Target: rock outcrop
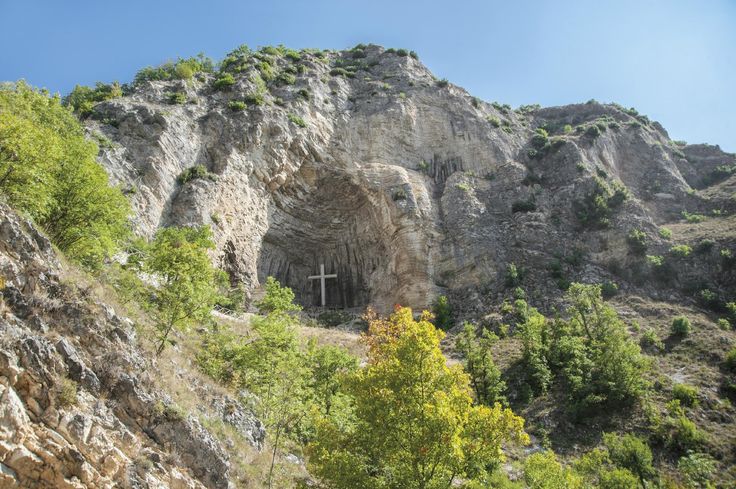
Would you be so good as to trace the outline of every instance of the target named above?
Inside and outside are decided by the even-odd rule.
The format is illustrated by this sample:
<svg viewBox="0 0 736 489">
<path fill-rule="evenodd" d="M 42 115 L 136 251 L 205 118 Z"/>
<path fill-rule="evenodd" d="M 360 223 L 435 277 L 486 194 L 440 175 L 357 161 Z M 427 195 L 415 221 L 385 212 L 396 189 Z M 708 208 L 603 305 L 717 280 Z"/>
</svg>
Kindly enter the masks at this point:
<svg viewBox="0 0 736 489">
<path fill-rule="evenodd" d="M 131 321 L 118 315 L 112 308 L 96 300 L 84 289 L 64 279 L 64 271 L 48 240 L 4 205 L 0 205 L 0 487 L 96 488 L 115 487 L 142 488 L 231 488 L 229 455 L 195 417 L 176 409 L 164 392 L 154 384 L 149 374 L 152 364 L 137 348 L 135 330 Z M 261 446 L 264 436 L 262 425 L 239 406 L 228 413 L 237 412 L 240 417 L 231 423 L 248 434 L 253 444 Z M 230 422 L 223 412 L 222 421 Z"/>
<path fill-rule="evenodd" d="M 216 233 L 218 262 L 251 292 L 270 274 L 295 290 L 303 305 L 319 305 L 319 283 L 306 280 L 322 264 L 339 278 L 327 283 L 327 305 L 351 308 L 371 304 L 385 310 L 397 302 L 422 308 L 440 293 L 501 285 L 505 265 L 516 260 L 539 265 L 583 245 L 592 257 L 588 276 L 601 278 L 605 262 L 626 259 L 621 236 L 634 227 L 652 232 L 656 223 L 704 205 L 689 189 L 705 185 L 707 174 L 720 165 L 734 165 L 736 158 L 715 147 L 677 145 L 660 125 L 627 108 L 591 102 L 563 107 L 518 109 L 483 102 L 454 85 L 436 79 L 417 59 L 373 45 L 340 52 L 302 52 L 298 60 L 261 52 L 236 76 L 233 88 L 218 92 L 211 74 L 200 74 L 191 81 L 144 82 L 124 97 L 98 105 L 87 127 L 110 138 L 115 144 L 100 155 L 113 180 L 130 190 L 135 207 L 137 229 L 150 236 L 160 225 L 209 223 Z M 608 230 L 581 230 L 579 204 L 595 190 L 596 180 L 626 188 L 631 196 L 610 218 Z M 261 79 L 259 60 L 266 60 L 275 77 L 262 95 L 263 104 L 252 103 L 244 110 L 232 110 L 229 102 L 253 99 Z M 203 165 L 212 176 L 180 184 L 176 178 L 194 165 Z M 189 102 L 177 106 L 167 102 L 169 92 L 184 92 Z M 280 73 L 296 73 L 294 84 L 278 83 Z M 534 137 L 539 127 L 550 133 L 547 141 Z M 568 238 L 573 232 L 581 239 L 573 245 Z"/>
</svg>

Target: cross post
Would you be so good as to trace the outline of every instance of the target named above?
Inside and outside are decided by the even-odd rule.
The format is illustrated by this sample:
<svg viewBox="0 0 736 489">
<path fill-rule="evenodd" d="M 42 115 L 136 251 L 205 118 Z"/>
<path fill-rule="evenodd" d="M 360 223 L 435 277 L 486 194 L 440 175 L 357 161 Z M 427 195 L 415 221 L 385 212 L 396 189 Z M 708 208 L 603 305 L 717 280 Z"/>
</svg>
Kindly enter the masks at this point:
<svg viewBox="0 0 736 489">
<path fill-rule="evenodd" d="M 324 308 L 326 304 L 326 291 L 325 280 L 329 278 L 337 278 L 337 274 L 331 274 L 325 275 L 325 269 L 324 264 L 320 264 L 320 274 L 316 275 L 308 276 L 308 280 L 320 279 L 321 285 L 321 304 Z"/>
</svg>

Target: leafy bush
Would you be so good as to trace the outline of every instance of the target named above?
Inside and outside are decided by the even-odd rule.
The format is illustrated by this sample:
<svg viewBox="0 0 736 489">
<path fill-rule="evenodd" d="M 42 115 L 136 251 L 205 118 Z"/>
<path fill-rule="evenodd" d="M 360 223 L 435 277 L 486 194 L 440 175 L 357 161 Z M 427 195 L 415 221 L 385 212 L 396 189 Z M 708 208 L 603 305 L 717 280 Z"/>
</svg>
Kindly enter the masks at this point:
<svg viewBox="0 0 736 489">
<path fill-rule="evenodd" d="M 98 81 L 93 89 L 87 86 L 77 85 L 63 100 L 63 104 L 72 108 L 74 112 L 83 117 L 88 115 L 92 112 L 93 106 L 97 103 L 123 96 L 122 88 L 117 81 L 107 85 Z"/>
<path fill-rule="evenodd" d="M 596 177 L 593 180 L 593 188 L 584 198 L 575 202 L 574 205 L 578 219 L 585 226 L 596 228 L 605 228 L 609 226 L 610 222 L 610 217 L 614 210 L 622 204 L 628 197 L 628 193 L 623 185 L 614 184 L 613 191 L 603 179 Z"/>
<path fill-rule="evenodd" d="M 606 432 L 603 436 L 605 446 L 608 450 L 611 461 L 617 466 L 621 468 L 626 469 L 636 476 L 642 483 L 646 480 L 653 478 L 656 474 L 653 464 L 653 458 L 651 450 L 649 446 L 645 440 L 632 434 L 628 434 L 621 436 Z"/>
<path fill-rule="evenodd" d="M 436 81 L 436 86 L 440 87 L 441 88 L 447 87 L 449 85 L 449 81 L 448 80 L 443 78 L 443 79 Z"/>
<path fill-rule="evenodd" d="M 277 76 L 275 80 L 277 84 L 286 85 L 293 85 L 296 81 L 296 76 L 290 73 L 286 72 L 282 72 Z"/>
<path fill-rule="evenodd" d="M 601 284 L 601 293 L 603 298 L 606 299 L 613 297 L 618 294 L 619 289 L 618 285 L 614 282 L 610 281 L 606 281 Z"/>
<path fill-rule="evenodd" d="M 291 289 L 287 287 L 283 287 L 273 276 L 268 276 L 265 285 L 265 293 L 264 298 L 255 304 L 261 314 L 281 313 L 301 310 L 300 306 L 293 303 L 295 295 Z"/>
<path fill-rule="evenodd" d="M 670 248 L 670 252 L 674 255 L 682 258 L 686 257 L 690 255 L 692 251 L 692 247 L 682 244 L 684 245 L 677 245 Z"/>
<path fill-rule="evenodd" d="M 672 333 L 678 336 L 687 336 L 691 331 L 691 324 L 688 318 L 684 316 L 678 316 L 673 319 L 671 326 Z"/>
<path fill-rule="evenodd" d="M 73 380 L 65 377 L 60 379 L 57 389 L 57 401 L 60 407 L 67 407 L 76 405 L 78 401 L 77 394 L 78 396 L 78 384 Z"/>
<path fill-rule="evenodd" d="M 690 452 L 680 459 L 677 466 L 679 471 L 683 476 L 689 487 L 698 488 L 706 488 L 713 487 L 710 483 L 716 470 L 717 465 L 715 460 L 707 454 L 701 453 Z"/>
<path fill-rule="evenodd" d="M 497 128 L 501 126 L 501 122 L 499 118 L 491 115 L 489 115 L 488 117 L 487 115 L 487 120 L 493 127 Z"/>
<path fill-rule="evenodd" d="M 546 130 L 542 128 L 537 128 L 534 135 L 531 139 L 531 144 L 538 150 L 544 148 L 548 143 L 548 134 Z"/>
<path fill-rule="evenodd" d="M 653 329 L 649 329 L 643 333 L 640 341 L 640 345 L 644 348 L 652 348 L 660 351 L 664 350 L 664 344 L 657 334 Z"/>
<path fill-rule="evenodd" d="M 694 407 L 699 404 L 698 395 L 698 390 L 696 387 L 684 384 L 675 384 L 673 387 L 673 393 L 672 391 L 673 398 L 679 401 L 682 406 L 690 407 Z"/>
<path fill-rule="evenodd" d="M 736 373 L 736 347 L 733 347 L 726 355 L 724 363 L 727 369 L 732 372 Z"/>
<path fill-rule="evenodd" d="M 222 73 L 213 83 L 213 89 L 223 91 L 232 87 L 235 83 L 235 79 L 232 74 L 228 73 Z"/>
<path fill-rule="evenodd" d="M 289 121 L 302 128 L 303 128 L 307 127 L 307 123 L 300 117 L 294 114 L 288 114 L 287 117 Z"/>
<path fill-rule="evenodd" d="M 182 92 L 168 92 L 166 95 L 166 99 L 168 103 L 173 104 L 183 104 L 187 102 L 187 97 L 186 93 Z"/>
<path fill-rule="evenodd" d="M 627 237 L 627 241 L 629 248 L 632 253 L 640 255 L 644 255 L 648 247 L 647 240 L 647 236 L 645 232 L 637 229 L 632 229 L 629 233 Z"/>
<path fill-rule="evenodd" d="M 197 179 L 207 179 L 214 180 L 215 176 L 209 172 L 205 166 L 201 164 L 197 164 L 184 170 L 177 179 L 178 182 L 183 185 L 190 181 Z"/>
<path fill-rule="evenodd" d="M 591 125 L 586 129 L 585 134 L 588 136 L 594 139 L 600 136 L 601 132 L 600 128 L 596 125 Z"/>
<path fill-rule="evenodd" d="M 706 220 L 706 216 L 705 216 L 701 214 L 692 214 L 687 211 L 682 211 L 682 215 L 685 220 L 689 223 L 698 223 L 702 222 Z"/>
<path fill-rule="evenodd" d="M 194 57 L 184 59 L 180 58 L 174 62 L 168 62 L 156 67 L 146 67 L 137 72 L 133 83 L 137 85 L 147 81 L 165 81 L 175 79 L 189 80 L 195 74 L 201 72 L 212 72 L 214 69 L 214 62 L 210 59 L 201 53 Z"/>
<path fill-rule="evenodd" d="M 672 231 L 668 228 L 664 227 L 660 227 L 662 228 L 659 228 L 658 233 L 660 237 L 667 240 L 671 239 L 672 235 Z"/>
<path fill-rule="evenodd" d="M 688 419 L 678 400 L 669 402 L 667 406 L 668 412 L 664 418 L 657 416 L 653 419 L 651 429 L 655 437 L 671 449 L 683 453 L 689 450 L 695 450 L 702 446 L 705 441 L 705 436 L 692 421 Z"/>
<path fill-rule="evenodd" d="M 516 266 L 513 262 L 507 265 L 505 276 L 505 283 L 507 287 L 515 287 L 519 285 L 522 281 L 524 276 L 524 270 L 521 268 Z"/>
<path fill-rule="evenodd" d="M 96 161 L 98 146 L 85 138 L 85 132 L 72 111 L 62 105 L 58 97 L 50 97 L 47 92 L 34 89 L 23 82 L 0 86 L 0 191 L 10 205 L 26 213 L 43 229 L 54 244 L 71 258 L 89 269 L 99 269 L 105 259 L 113 254 L 129 232 L 128 219 L 130 208 L 127 200 L 120 189 L 110 185 L 107 173 Z"/>
<path fill-rule="evenodd" d="M 232 110 L 235 111 L 243 111 L 246 107 L 246 102 L 237 100 L 233 100 L 228 103 L 228 107 Z"/>
<path fill-rule="evenodd" d="M 435 318 L 435 325 L 440 329 L 446 331 L 453 327 L 453 319 L 452 317 L 453 313 L 451 305 L 448 298 L 444 295 L 440 295 L 435 301 L 432 306 L 432 312 Z"/>
</svg>

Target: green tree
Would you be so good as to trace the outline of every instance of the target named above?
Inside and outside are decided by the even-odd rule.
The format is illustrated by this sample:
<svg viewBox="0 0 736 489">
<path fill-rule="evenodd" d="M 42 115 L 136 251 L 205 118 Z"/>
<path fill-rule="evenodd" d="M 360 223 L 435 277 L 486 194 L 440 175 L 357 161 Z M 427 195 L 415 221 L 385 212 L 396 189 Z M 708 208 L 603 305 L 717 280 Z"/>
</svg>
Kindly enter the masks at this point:
<svg viewBox="0 0 736 489">
<path fill-rule="evenodd" d="M 32 88 L 23 82 L 0 87 L 0 190 L 14 207 L 26 212 L 46 231 L 53 242 L 66 254 L 91 269 L 98 269 L 105 258 L 114 253 L 129 231 L 128 226 L 129 204 L 119 189 L 111 186 L 105 171 L 96 161 L 98 149 L 94 143 L 85 139 L 84 130 L 69 109 L 62 106 L 59 97 Z"/>
<path fill-rule="evenodd" d="M 169 340 L 172 329 L 183 330 L 195 322 L 207 320 L 219 296 L 219 287 L 227 281 L 226 274 L 213 267 L 206 251 L 215 247 L 209 226 L 199 227 L 168 227 L 158 231 L 147 252 L 143 265 L 145 271 L 154 275 L 159 282 L 154 301 L 156 312 L 158 336 L 157 356 L 161 353 Z"/>
<path fill-rule="evenodd" d="M 265 287 L 266 291 L 264 298 L 255 304 L 261 314 L 281 313 L 301 310 L 301 307 L 293 302 L 296 294 L 288 287 L 282 287 L 280 283 L 273 277 L 269 276 L 266 281 Z"/>
<path fill-rule="evenodd" d="M 497 338 L 494 334 L 485 329 L 479 338 L 476 334 L 476 329 L 474 325 L 466 322 L 463 327 L 463 331 L 457 336 L 455 345 L 457 349 L 464 357 L 464 367 L 470 378 L 471 385 L 479 402 L 490 406 L 497 402 L 506 403 L 505 395 L 506 385 L 501 376 L 501 372 L 494 362 L 491 349 Z"/>
<path fill-rule="evenodd" d="M 435 318 L 435 325 L 440 329 L 445 331 L 449 329 L 453 326 L 452 315 L 453 314 L 451 305 L 447 296 L 441 294 L 435 301 L 432 307 L 432 311 Z"/>
<path fill-rule="evenodd" d="M 310 387 L 313 391 L 316 400 L 322 413 L 327 416 L 331 415 L 334 401 L 340 390 L 342 378 L 358 369 L 358 359 L 343 348 L 332 345 L 319 346 L 314 342 L 309 342 L 306 363 L 310 371 Z"/>
<path fill-rule="evenodd" d="M 628 434 L 621 436 L 611 433 L 604 433 L 604 443 L 609 451 L 610 459 L 619 468 L 626 469 L 637 477 L 640 483 L 644 486 L 645 481 L 655 476 L 656 472 L 653 466 L 653 456 L 650 448 L 645 440 L 632 434 Z"/>
<path fill-rule="evenodd" d="M 429 322 L 431 315 L 426 312 L 419 321 L 414 321 L 410 308 L 399 308 L 385 321 L 369 313 L 369 332 L 365 340 L 368 347 L 368 365 L 347 378 L 346 390 L 353 398 L 356 423 L 341 427 L 325 416 L 318 421 L 315 440 L 309 446 L 311 472 L 322 479 L 327 486 L 337 488 L 429 488 L 450 487 L 457 476 L 470 480 L 487 473 L 486 468 L 502 460 L 501 444 L 510 440 L 525 441 L 529 438 L 523 433 L 523 420 L 498 404 L 493 407 L 473 406 L 468 385 L 469 379 L 459 366 L 448 367 L 439 347 L 439 342 L 444 335 Z"/>
</svg>

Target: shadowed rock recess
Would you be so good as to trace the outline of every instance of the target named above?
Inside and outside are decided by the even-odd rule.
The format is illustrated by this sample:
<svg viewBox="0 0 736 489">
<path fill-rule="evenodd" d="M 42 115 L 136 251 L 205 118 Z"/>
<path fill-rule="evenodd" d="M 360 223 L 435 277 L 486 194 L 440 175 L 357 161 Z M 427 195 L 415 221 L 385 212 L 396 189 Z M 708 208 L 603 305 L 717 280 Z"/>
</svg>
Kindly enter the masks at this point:
<svg viewBox="0 0 736 489">
<path fill-rule="evenodd" d="M 329 307 L 359 308 L 371 304 L 384 311 L 396 303 L 423 308 L 441 293 L 458 293 L 501 285 L 506 264 L 514 261 L 543 266 L 555 255 L 568 255 L 578 246 L 591 253 L 586 278 L 603 279 L 607 262 L 627 259 L 622 233 L 634 227 L 654 232 L 657 223 L 703 207 L 705 200 L 689 190 L 711 184 L 707 177 L 720 165 L 734 165 L 735 157 L 714 146 L 674 144 L 659 124 L 616 104 L 587 103 L 553 108 L 525 107 L 516 110 L 476 99 L 461 88 L 436 79 L 417 59 L 373 45 L 349 51 L 302 52 L 298 60 L 265 53 L 275 73 L 296 73 L 294 84 L 269 81 L 265 92 L 259 93 L 260 69 L 252 62 L 235 75 L 235 84 L 227 90 L 215 90 L 213 74 L 198 74 L 192 81 L 159 81 L 139 83 L 126 96 L 97 105 L 86 126 L 116 143 L 101 152 L 101 161 L 115 180 L 131 192 L 137 229 L 150 236 L 161 225 L 211 223 L 216 237 L 218 262 L 252 294 L 269 274 L 295 290 L 299 303 L 319 305 L 319 282 L 306 280 L 324 262 L 327 273 L 337 273 L 338 279 L 326 281 Z M 580 225 L 586 198 L 602 184 L 606 188 L 622 187 L 629 195 L 598 229 Z M 205 167 L 211 176 L 178 183 L 178 175 L 197 164 Z M 243 110 L 232 110 L 230 101 L 251 101 L 254 93 L 262 94 L 263 104 L 251 103 Z M 185 92 L 187 102 L 177 106 L 167 102 L 169 92 Z M 535 138 L 540 127 L 549 135 Z"/>
</svg>

